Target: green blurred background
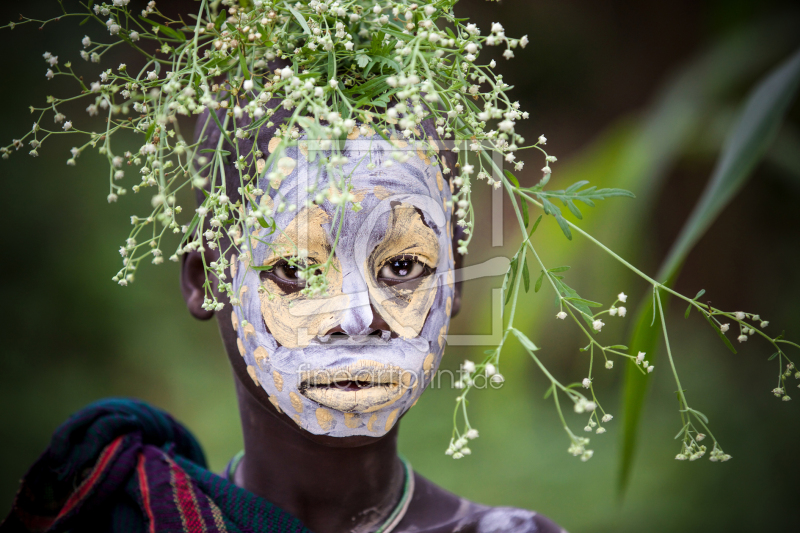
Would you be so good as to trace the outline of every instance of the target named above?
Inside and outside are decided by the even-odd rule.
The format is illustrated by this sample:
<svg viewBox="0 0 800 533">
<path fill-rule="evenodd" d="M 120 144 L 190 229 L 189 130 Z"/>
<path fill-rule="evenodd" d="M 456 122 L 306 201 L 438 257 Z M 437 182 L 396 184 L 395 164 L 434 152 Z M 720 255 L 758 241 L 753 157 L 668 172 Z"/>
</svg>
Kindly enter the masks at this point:
<svg viewBox="0 0 800 533">
<path fill-rule="evenodd" d="M 789 1 L 745 0 L 664 2 L 565 0 L 483 2 L 463 0 L 456 9 L 487 31 L 491 21 L 502 21 L 509 35 L 529 34 L 531 44 L 512 61 L 500 60 L 506 79 L 531 117 L 523 127 L 526 138 L 547 134 L 549 152 L 557 156 L 552 183 L 559 188 L 580 179 L 633 190 L 638 199 L 609 199 L 587 214 L 581 225 L 651 275 L 656 271 L 707 181 L 725 135 L 750 87 L 800 45 L 800 13 Z M 2 199 L 2 293 L 5 302 L 0 357 L 0 514 L 8 510 L 19 478 L 46 446 L 51 432 L 71 413 L 98 397 L 137 396 L 171 412 L 197 435 L 217 471 L 242 445 L 230 370 L 213 322 L 196 322 L 186 312 L 177 286 L 178 268 L 173 264 L 142 269 L 135 284 L 123 289 L 109 281 L 120 265 L 116 250 L 129 232 L 128 219 L 146 199 L 126 197 L 117 205 L 106 205 L 106 165 L 96 154 L 84 153 L 77 167 L 65 166 L 72 140 L 61 138 L 45 144 L 36 160 L 20 152 L 0 164 Z M 402 421 L 401 449 L 418 471 L 454 492 L 483 503 L 536 509 L 574 532 L 681 531 L 797 531 L 799 406 L 779 401 L 769 393 L 777 384 L 777 369 L 767 345 L 752 341 L 731 355 L 697 314 L 684 321 L 680 305 L 668 316 L 678 367 L 691 404 L 711 417 L 711 427 L 733 460 L 725 464 L 675 462 L 679 444 L 671 439 L 680 428 L 672 380 L 663 357 L 658 361 L 644 413 L 640 443 L 629 491 L 621 505 L 616 497 L 620 419 L 608 423 L 608 434 L 592 438 L 595 457 L 586 464 L 566 453 L 568 443 L 550 401 L 542 399 L 547 383 L 515 342 L 504 353 L 505 388 L 473 395 L 470 420 L 481 432 L 470 457 L 456 462 L 442 455 L 450 436 L 455 390 L 430 390 Z M 800 225 L 795 207 L 800 199 L 800 106 L 796 100 L 774 144 L 747 184 L 690 255 L 676 287 L 690 296 L 702 288 L 716 307 L 759 313 L 771 322 L 768 330 L 800 340 Z M 1 101 L 0 141 L 5 144 L 32 127 L 27 105 L 42 105 L 47 94 L 66 95 L 67 82 L 45 80 L 42 53 L 49 50 L 74 63 L 89 80 L 121 61 L 137 62 L 120 51 L 99 66 L 86 64 L 77 56 L 84 32 L 101 40 L 104 28 L 77 27 L 77 20 L 65 20 L 39 31 L 32 26 L 0 31 Z M 536 234 L 535 244 L 547 266 L 573 265 L 567 279 L 583 297 L 609 302 L 620 291 L 628 292 L 631 315 L 647 287 L 581 237 L 567 242 L 551 219 Z M 518 324 L 541 348 L 540 358 L 563 383 L 581 380 L 589 367 L 576 326 L 553 319 L 552 295 L 543 292 L 525 299 Z M 468 283 L 461 315 L 453 321 L 452 334 L 488 333 L 491 288 L 500 286 L 500 278 Z M 517 236 L 515 222 L 507 216 L 504 248 L 491 248 L 488 224 L 477 236 L 467 263 L 509 253 Z M 623 371 L 621 361 L 615 370 L 599 372 L 594 384 L 606 410 L 618 415 Z M 0 21 L 15 20 L 18 12 L 43 17 L 58 14 L 54 1 L 3 2 Z M 625 343 L 631 319 L 609 318 L 601 336 L 610 343 Z M 450 347 L 442 365 L 454 370 L 464 358 L 478 359 L 484 348 Z M 541 164 L 531 153 L 520 182 L 534 184 Z M 488 216 L 488 194 L 480 193 L 478 209 Z M 87 122 L 83 105 L 66 115 Z M 194 8 L 191 1 L 167 3 L 169 9 Z M 585 425 L 584 417 L 567 419 L 576 431 Z"/>
</svg>

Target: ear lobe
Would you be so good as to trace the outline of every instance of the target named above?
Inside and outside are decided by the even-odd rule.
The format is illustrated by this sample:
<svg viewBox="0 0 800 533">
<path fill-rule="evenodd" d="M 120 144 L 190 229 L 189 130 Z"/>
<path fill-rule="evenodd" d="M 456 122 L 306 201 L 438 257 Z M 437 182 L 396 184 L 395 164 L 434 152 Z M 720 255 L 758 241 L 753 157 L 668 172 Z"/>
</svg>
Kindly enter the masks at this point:
<svg viewBox="0 0 800 533">
<path fill-rule="evenodd" d="M 203 308 L 206 293 L 204 288 L 205 280 L 205 272 L 202 255 L 197 251 L 192 251 L 182 255 L 182 262 L 180 286 L 183 297 L 190 313 L 196 318 L 200 320 L 207 320 L 213 317 L 214 312 Z"/>
</svg>

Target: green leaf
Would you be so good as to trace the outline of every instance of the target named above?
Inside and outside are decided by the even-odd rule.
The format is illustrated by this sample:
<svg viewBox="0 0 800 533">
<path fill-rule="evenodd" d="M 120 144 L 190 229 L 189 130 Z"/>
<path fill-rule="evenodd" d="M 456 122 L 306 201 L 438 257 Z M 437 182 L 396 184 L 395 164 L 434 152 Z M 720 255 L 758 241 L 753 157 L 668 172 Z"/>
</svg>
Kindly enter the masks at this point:
<svg viewBox="0 0 800 533">
<path fill-rule="evenodd" d="M 584 299 L 577 297 L 565 297 L 564 300 L 573 301 L 571 302 L 580 303 L 590 307 L 602 307 L 603 304 L 596 302 Z"/>
<path fill-rule="evenodd" d="M 80 26 L 82 26 L 86 24 L 91 18 L 92 17 L 87 17 L 81 21 L 79 25 Z"/>
<path fill-rule="evenodd" d="M 504 304 L 505 306 L 509 302 L 512 294 L 512 290 L 508 290 L 514 282 L 516 275 L 516 271 L 518 260 L 518 256 L 515 255 L 513 259 L 509 262 L 509 268 L 504 279 L 503 286 L 506 293 L 506 298 Z"/>
<path fill-rule="evenodd" d="M 534 232 L 535 232 L 538 227 L 538 226 L 542 219 L 543 218 L 540 214 L 530 231 L 528 239 Z"/>
<path fill-rule="evenodd" d="M 230 151 L 229 151 L 222 149 L 216 150 L 218 149 L 210 148 L 207 148 L 199 150 L 199 153 L 218 153 L 223 156 L 227 156 L 230 155 Z"/>
<path fill-rule="evenodd" d="M 551 385 L 547 390 L 543 398 L 544 399 L 546 399 L 553 393 L 554 389 L 554 385 L 551 384 Z"/>
<path fill-rule="evenodd" d="M 240 66 L 245 80 L 246 79 L 250 79 L 251 76 L 246 63 L 246 55 L 243 48 L 239 48 L 239 54 Z"/>
<path fill-rule="evenodd" d="M 156 122 L 154 121 L 148 128 L 146 132 L 146 142 L 149 142 L 151 139 L 155 130 Z"/>
<path fill-rule="evenodd" d="M 773 360 L 776 356 L 778 356 L 780 352 L 775 352 L 768 358 L 768 362 L 769 361 Z"/>
<path fill-rule="evenodd" d="M 358 54 L 355 59 L 357 64 L 360 68 L 364 68 L 365 67 L 369 64 L 371 60 L 369 56 L 362 54 Z"/>
<path fill-rule="evenodd" d="M 215 21 L 214 25 L 217 30 L 221 29 L 222 25 L 225 21 L 227 17 L 226 16 L 226 11 L 222 10 L 218 15 Z"/>
<path fill-rule="evenodd" d="M 507 178 L 513 183 L 515 187 L 519 188 L 520 186 L 518 179 L 508 170 L 506 169 L 504 172 Z"/>
<path fill-rule="evenodd" d="M 729 202 L 742 187 L 771 144 L 800 85 L 800 51 L 796 51 L 791 57 L 767 74 L 750 93 L 734 126 L 726 140 L 712 175 L 701 197 L 661 266 L 655 279 L 667 279 L 674 282 L 685 259 L 693 247 Z M 619 482 L 619 495 L 623 494 L 629 481 L 636 447 L 637 433 L 648 382 L 630 365 L 625 377 L 623 408 L 623 441 Z M 642 321 L 645 315 L 639 314 L 631 345 L 642 351 L 648 351 L 650 361 L 654 360 L 658 328 L 644 328 Z M 703 313 L 728 348 L 736 353 L 732 344 L 708 317 Z M 649 313 L 649 305 L 641 309 Z"/>
<path fill-rule="evenodd" d="M 306 35 L 311 35 L 311 31 L 303 15 L 296 10 L 290 5 L 286 2 L 283 3 L 288 8 L 300 25 Z"/>
<path fill-rule="evenodd" d="M 705 289 L 701 289 L 696 295 L 693 299 L 693 300 L 697 300 L 699 298 L 706 292 Z"/>
<path fill-rule="evenodd" d="M 530 292 L 529 291 L 530 285 L 530 276 L 527 264 L 527 260 L 525 258 L 524 262 L 522 272 L 524 288 L 526 293 Z"/>
<path fill-rule="evenodd" d="M 613 346 L 609 346 L 606 348 L 611 349 L 628 350 L 628 347 L 624 345 L 611 345 Z"/>
<path fill-rule="evenodd" d="M 568 266 L 559 266 L 561 267 L 557 267 L 550 269 L 548 269 L 548 272 L 555 273 L 568 271 L 571 268 Z"/>
<path fill-rule="evenodd" d="M 334 52 L 332 50 L 327 53 L 328 58 L 327 65 L 328 76 L 328 80 L 334 80 L 336 75 L 336 60 Z"/>
<path fill-rule="evenodd" d="M 520 341 L 526 349 L 527 348 L 530 352 L 536 351 L 539 349 L 525 334 L 515 328 L 512 327 L 511 330 L 514 334 Z"/>
<path fill-rule="evenodd" d="M 541 288 L 543 281 L 544 275 L 544 271 L 541 271 L 541 273 L 536 282 L 534 288 L 535 293 L 538 293 Z"/>
<path fill-rule="evenodd" d="M 154 29 L 157 28 L 160 32 L 169 37 L 182 41 L 186 42 L 186 36 L 181 32 L 175 30 L 169 27 L 142 16 L 140 14 L 139 18 L 144 22 L 151 25 Z"/>
<path fill-rule="evenodd" d="M 765 77 L 750 94 L 734 127 L 727 138 L 708 184 L 662 266 L 661 272 L 670 272 L 678 268 L 691 249 L 746 181 L 773 141 L 800 84 L 800 49 Z"/>
</svg>

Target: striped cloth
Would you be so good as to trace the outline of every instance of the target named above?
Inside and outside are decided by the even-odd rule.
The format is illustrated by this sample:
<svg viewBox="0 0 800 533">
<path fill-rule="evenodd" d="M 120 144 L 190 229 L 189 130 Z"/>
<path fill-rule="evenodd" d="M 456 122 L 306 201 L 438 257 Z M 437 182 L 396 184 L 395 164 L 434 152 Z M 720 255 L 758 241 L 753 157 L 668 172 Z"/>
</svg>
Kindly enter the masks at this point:
<svg viewBox="0 0 800 533">
<path fill-rule="evenodd" d="M 143 402 L 127 399 L 106 399 L 93 404 L 74 415 L 55 432 L 49 447 L 24 477 L 10 514 L 0 526 L 0 533 L 23 532 L 83 532 L 100 531 L 118 533 L 224 533 L 309 532 L 296 517 L 207 470 L 204 455 L 195 438 L 169 415 Z"/>
</svg>

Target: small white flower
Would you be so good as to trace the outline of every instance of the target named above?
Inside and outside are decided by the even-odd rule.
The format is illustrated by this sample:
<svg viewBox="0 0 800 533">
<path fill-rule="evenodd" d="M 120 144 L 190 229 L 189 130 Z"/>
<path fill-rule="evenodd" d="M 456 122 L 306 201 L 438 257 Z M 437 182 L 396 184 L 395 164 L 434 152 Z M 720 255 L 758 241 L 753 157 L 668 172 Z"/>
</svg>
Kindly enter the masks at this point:
<svg viewBox="0 0 800 533">
<path fill-rule="evenodd" d="M 608 369 L 612 369 L 614 364 L 615 363 L 611 360 L 607 360 L 605 364 L 605 368 Z"/>
<path fill-rule="evenodd" d="M 616 316 L 618 311 L 619 310 L 615 307 L 611 307 L 609 310 L 609 315 L 612 316 Z"/>
<path fill-rule="evenodd" d="M 496 368 L 493 364 L 489 363 L 487 363 L 485 367 L 485 372 L 486 376 L 490 377 L 496 374 L 497 372 Z"/>
<path fill-rule="evenodd" d="M 613 419 L 613 415 L 609 414 L 605 414 L 602 418 L 602 422 L 606 423 L 612 420 Z"/>
<path fill-rule="evenodd" d="M 745 335 L 743 334 L 736 338 L 741 343 L 746 342 L 748 339 L 747 335 Z"/>
<path fill-rule="evenodd" d="M 147 79 L 150 81 L 154 81 L 158 79 L 158 74 L 153 70 L 152 70 L 147 73 Z"/>
<path fill-rule="evenodd" d="M 647 353 L 639 351 L 636 357 L 636 361 L 638 365 L 639 364 L 643 361 L 645 356 L 647 355 L 645 354 Z"/>
<path fill-rule="evenodd" d="M 54 76 L 54 72 L 50 69 L 48 69 L 46 73 L 46 78 L 49 80 L 53 78 Z"/>
<path fill-rule="evenodd" d="M 563 320 L 567 317 L 567 313 L 563 311 L 560 311 L 556 316 L 557 319 L 559 319 Z"/>
<path fill-rule="evenodd" d="M 84 36 L 84 37 L 81 42 L 84 48 L 86 48 L 90 46 L 91 44 L 91 40 L 88 36 Z"/>
<path fill-rule="evenodd" d="M 252 80 L 248 79 L 243 82 L 243 89 L 246 91 L 250 91 L 252 90 L 254 85 Z"/>
<path fill-rule="evenodd" d="M 618 310 L 618 315 L 621 317 L 625 317 L 627 312 L 627 311 L 626 307 L 619 307 Z"/>
<path fill-rule="evenodd" d="M 722 324 L 720 327 L 720 331 L 723 333 L 725 333 L 729 330 L 730 326 L 727 322 L 726 324 Z"/>
<path fill-rule="evenodd" d="M 648 373 L 652 373 L 654 369 L 654 367 L 655 366 L 651 365 L 647 367 L 647 371 Z"/>
<path fill-rule="evenodd" d="M 498 383 L 502 383 L 504 382 L 504 378 L 500 373 L 493 375 L 490 379 L 491 382 Z"/>
<path fill-rule="evenodd" d="M 331 88 L 335 88 L 338 87 L 338 81 L 335 79 L 331 79 L 329 82 L 329 84 Z"/>
<path fill-rule="evenodd" d="M 760 327 L 762 328 L 766 328 L 769 324 L 769 321 L 763 321 L 760 323 Z"/>
<path fill-rule="evenodd" d="M 627 299 L 627 295 L 623 292 L 622 292 L 617 295 L 617 299 L 621 302 L 626 303 Z"/>
<path fill-rule="evenodd" d="M 592 326 L 594 330 L 600 332 L 602 328 L 605 324 L 599 319 L 597 319 L 592 322 Z"/>
<path fill-rule="evenodd" d="M 540 135 L 538 139 L 538 144 L 543 144 L 543 145 L 547 143 L 547 140 L 545 136 L 544 135 Z M 622 300 L 623 302 L 625 301 L 623 300 Z"/>
<path fill-rule="evenodd" d="M 345 49 L 348 51 L 352 51 L 354 46 L 354 43 L 352 42 L 346 42 L 344 45 Z"/>
<path fill-rule="evenodd" d="M 479 433 L 477 429 L 470 429 L 465 433 L 466 438 L 473 440 L 479 437 Z"/>
<path fill-rule="evenodd" d="M 139 33 L 135 31 L 131 31 L 129 35 L 130 40 L 136 42 L 134 41 L 138 41 L 140 38 Z"/>
<path fill-rule="evenodd" d="M 740 321 L 745 319 L 746 317 L 745 313 L 740 311 L 735 313 L 735 318 Z"/>
<path fill-rule="evenodd" d="M 591 380 L 588 378 L 584 378 L 582 381 L 582 386 L 587 389 L 590 388 L 591 384 Z"/>
<path fill-rule="evenodd" d="M 474 372 L 476 368 L 474 363 L 472 361 L 466 360 L 462 366 L 462 368 L 465 372 L 470 373 L 470 374 Z"/>
<path fill-rule="evenodd" d="M 503 57 L 507 59 L 510 59 L 514 57 L 514 55 L 513 51 L 509 48 L 503 52 Z"/>
<path fill-rule="evenodd" d="M 496 62 L 493 58 L 493 60 L 491 60 L 489 65 L 491 69 L 496 67 Z"/>
<path fill-rule="evenodd" d="M 525 48 L 529 42 L 529 39 L 527 35 L 525 35 L 520 39 L 519 43 L 522 48 Z"/>
<path fill-rule="evenodd" d="M 112 193 L 108 195 L 107 198 L 108 203 L 112 203 L 117 201 L 118 197 L 116 194 Z"/>
<path fill-rule="evenodd" d="M 602 434 L 606 432 L 606 429 L 602 427 L 600 427 L 596 430 L 596 434 Z"/>
<path fill-rule="evenodd" d="M 63 130 L 65 131 L 69 131 L 72 127 L 72 122 L 70 121 L 66 121 L 63 126 Z"/>
</svg>

